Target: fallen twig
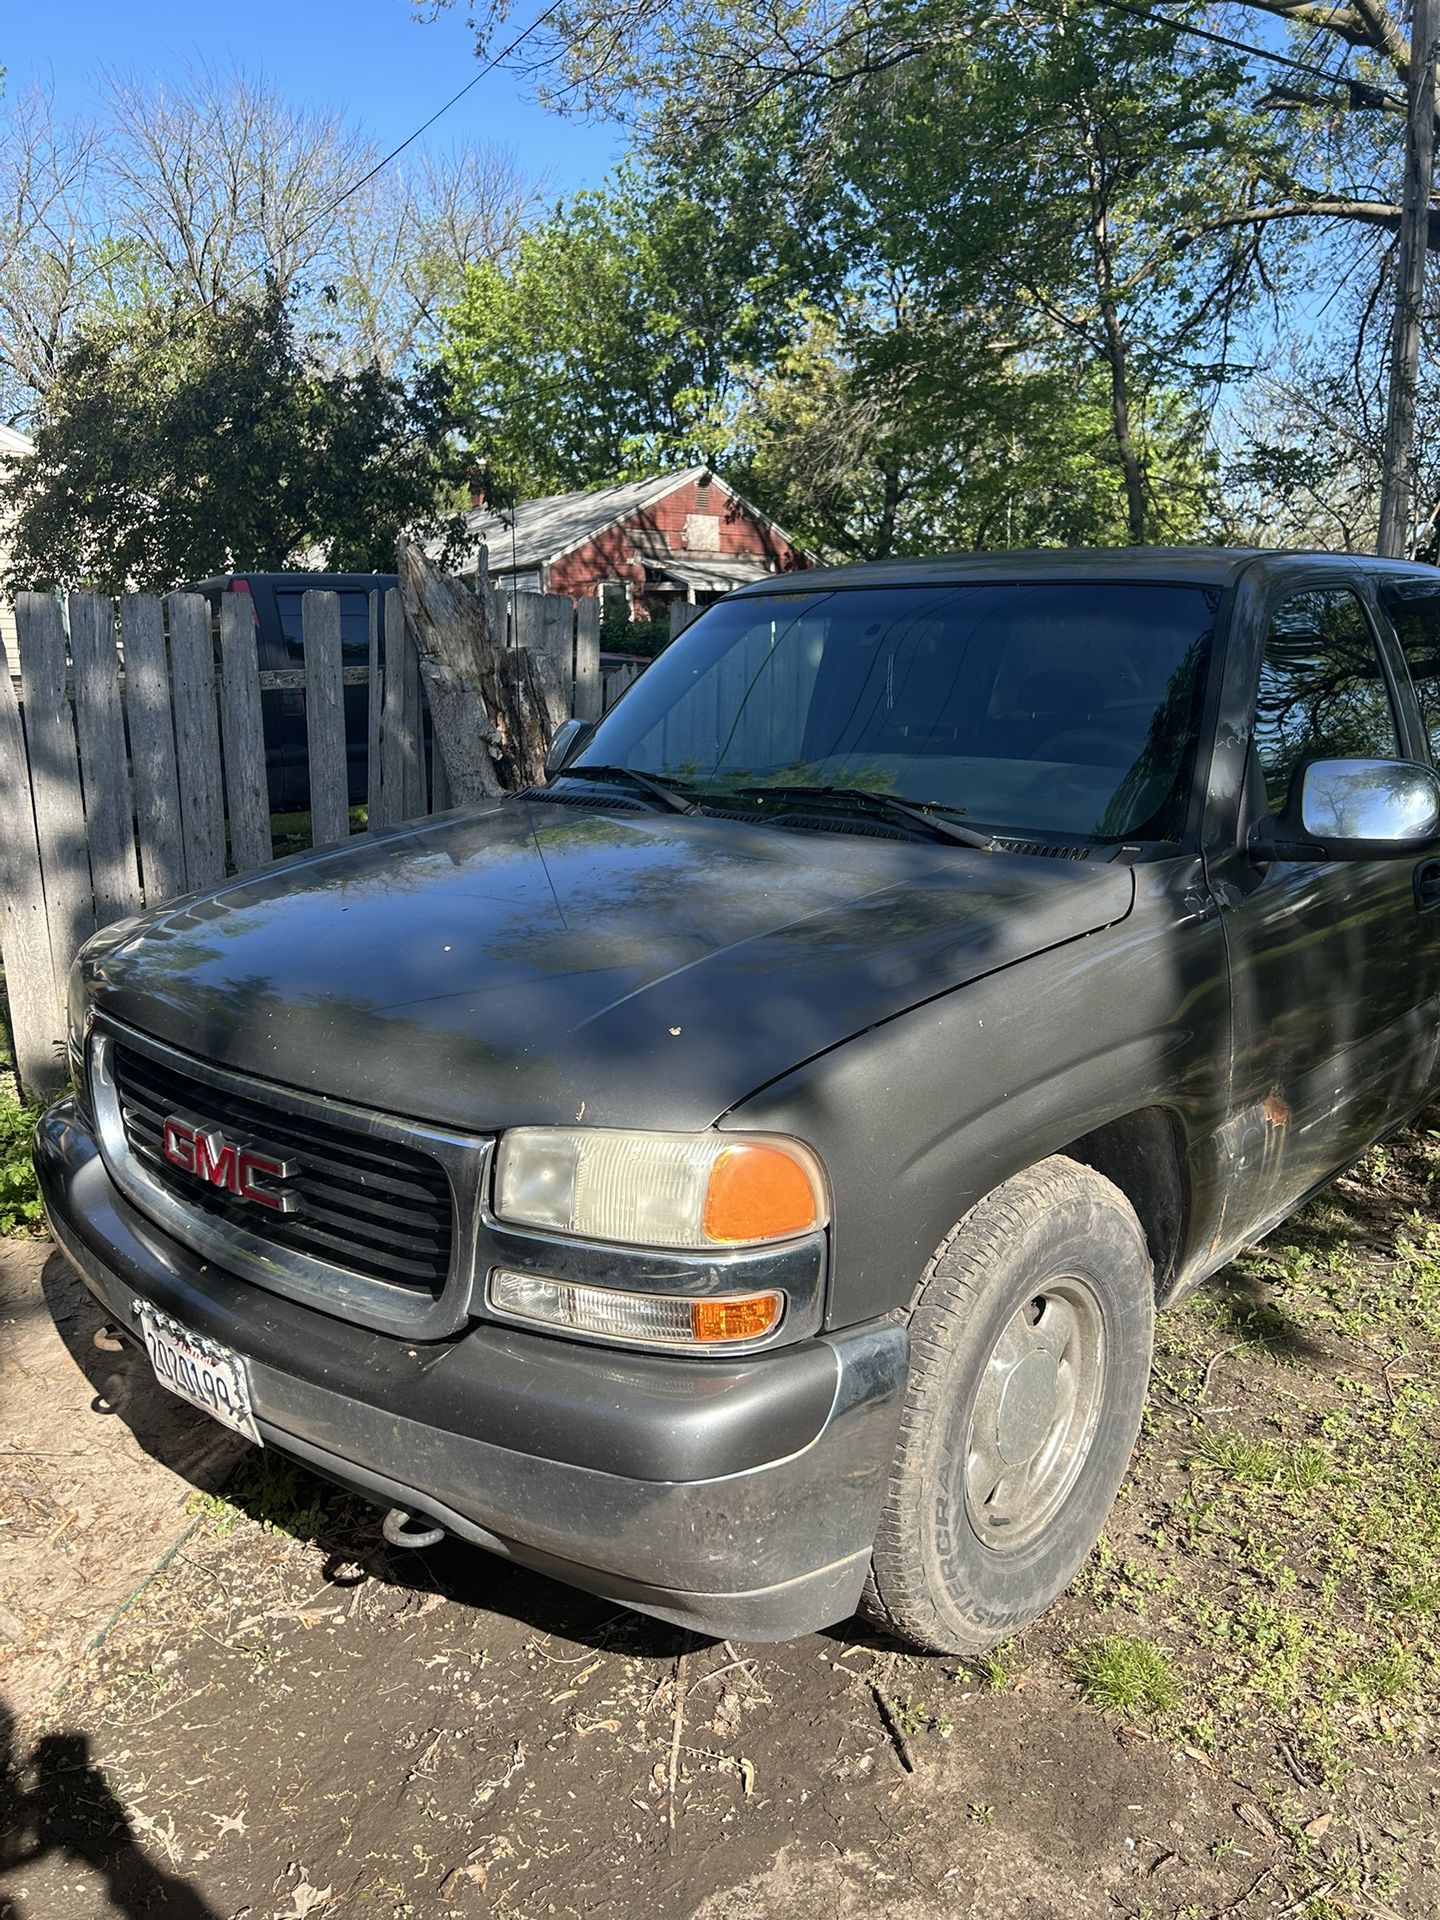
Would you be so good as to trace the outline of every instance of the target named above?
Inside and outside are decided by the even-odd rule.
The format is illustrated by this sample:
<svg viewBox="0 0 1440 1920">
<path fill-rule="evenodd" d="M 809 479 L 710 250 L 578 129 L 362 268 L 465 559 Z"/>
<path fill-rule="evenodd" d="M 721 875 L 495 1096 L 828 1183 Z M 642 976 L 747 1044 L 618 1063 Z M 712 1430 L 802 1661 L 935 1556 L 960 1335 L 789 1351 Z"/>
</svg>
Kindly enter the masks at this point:
<svg viewBox="0 0 1440 1920">
<path fill-rule="evenodd" d="M 1216 1910 L 1214 1920 L 1222 1920 L 1222 1916 L 1238 1912 L 1256 1894 L 1267 1879 L 1274 1874 L 1276 1867 L 1272 1864 L 1265 1867 L 1245 1891 L 1234 1900 L 1222 1908 Z"/>
<path fill-rule="evenodd" d="M 667 1817 L 672 1835 L 676 1825 L 675 1801 L 680 1745 L 684 1721 L 686 1686 L 687 1655 L 683 1653 L 678 1656 L 674 1684 L 674 1709 L 671 1746 L 669 1759 Z"/>
</svg>

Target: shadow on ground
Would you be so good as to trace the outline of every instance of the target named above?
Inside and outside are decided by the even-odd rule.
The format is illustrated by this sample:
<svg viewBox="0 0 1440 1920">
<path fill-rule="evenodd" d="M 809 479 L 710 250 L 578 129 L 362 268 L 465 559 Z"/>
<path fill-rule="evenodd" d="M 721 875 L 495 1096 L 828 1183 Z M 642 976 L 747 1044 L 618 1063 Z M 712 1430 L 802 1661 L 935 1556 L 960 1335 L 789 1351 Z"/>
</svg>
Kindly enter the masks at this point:
<svg viewBox="0 0 1440 1920">
<path fill-rule="evenodd" d="M 0 1701 L 0 1920 L 42 1920 L 41 1908 L 30 1909 L 24 1902 L 23 1875 L 46 1862 L 91 1870 L 101 1881 L 112 1912 L 129 1920 L 144 1920 L 162 1911 L 170 1920 L 221 1920 L 221 1915 L 189 1883 L 157 1866 L 140 1845 L 124 1805 L 93 1758 L 88 1734 L 69 1727 L 41 1734 L 26 1753 L 17 1752 L 15 1718 Z"/>
</svg>

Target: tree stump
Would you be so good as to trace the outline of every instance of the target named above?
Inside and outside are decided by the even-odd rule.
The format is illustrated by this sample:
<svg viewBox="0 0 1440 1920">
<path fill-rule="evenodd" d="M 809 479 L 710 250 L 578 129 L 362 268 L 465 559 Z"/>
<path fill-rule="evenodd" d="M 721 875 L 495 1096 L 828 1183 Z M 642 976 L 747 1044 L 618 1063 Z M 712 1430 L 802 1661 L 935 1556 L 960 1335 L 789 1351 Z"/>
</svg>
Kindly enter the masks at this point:
<svg viewBox="0 0 1440 1920">
<path fill-rule="evenodd" d="M 545 655 L 505 646 L 500 610 L 488 575 L 488 553 L 479 549 L 476 590 L 439 573 L 416 544 L 400 543 L 398 569 L 407 626 L 414 639 L 431 708 L 434 749 L 441 755 L 452 805 L 474 804 L 543 781 L 544 757 L 556 729 L 569 713 L 555 664 Z"/>
</svg>

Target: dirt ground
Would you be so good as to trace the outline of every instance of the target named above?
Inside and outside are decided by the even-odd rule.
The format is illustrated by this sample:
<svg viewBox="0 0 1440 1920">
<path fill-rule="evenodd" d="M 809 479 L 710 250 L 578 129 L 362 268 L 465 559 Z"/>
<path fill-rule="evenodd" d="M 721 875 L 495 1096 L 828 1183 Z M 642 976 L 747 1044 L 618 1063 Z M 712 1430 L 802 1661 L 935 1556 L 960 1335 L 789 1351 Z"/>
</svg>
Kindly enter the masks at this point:
<svg viewBox="0 0 1440 1920">
<path fill-rule="evenodd" d="M 377 1515 L 275 1460 L 244 1453 L 222 1497 L 214 1491 L 236 1451 L 146 1378 L 144 1364 L 95 1349 L 97 1316 L 57 1255 L 0 1248 L 0 1920 L 172 1915 L 188 1920 L 307 1920 L 308 1916 L 582 1915 L 743 1920 L 1131 1915 L 1136 1920 L 1426 1918 L 1440 1912 L 1440 1764 L 1436 1707 L 1440 1494 L 1440 1236 L 1426 1226 L 1440 1155 L 1423 1129 L 1162 1324 L 1154 1398 L 1130 1484 L 1091 1566 L 1046 1621 L 983 1663 L 908 1657 L 853 1624 L 776 1648 L 713 1644 L 634 1617 L 450 1543 L 423 1557 L 382 1548 Z"/>
</svg>

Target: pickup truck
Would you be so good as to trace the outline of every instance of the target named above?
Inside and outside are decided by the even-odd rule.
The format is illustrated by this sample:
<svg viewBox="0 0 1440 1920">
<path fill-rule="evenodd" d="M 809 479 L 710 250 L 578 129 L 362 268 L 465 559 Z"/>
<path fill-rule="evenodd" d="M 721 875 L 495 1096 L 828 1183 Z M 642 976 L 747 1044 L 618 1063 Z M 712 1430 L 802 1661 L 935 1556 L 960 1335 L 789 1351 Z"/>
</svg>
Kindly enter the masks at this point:
<svg viewBox="0 0 1440 1920">
<path fill-rule="evenodd" d="M 712 1635 L 773 1640 L 866 1611 L 918 1647 L 972 1653 L 1019 1629 L 1066 1587 L 1089 1552 L 1127 1471 L 1148 1385 L 1155 1311 L 1215 1273 L 1432 1096 L 1440 1034 L 1440 574 L 1418 566 L 1320 554 L 1154 549 L 887 562 L 759 582 L 709 609 L 592 730 L 572 721 L 554 741 L 544 787 L 290 860 L 100 932 L 74 966 L 69 1007 L 73 1091 L 40 1120 L 36 1160 L 55 1238 L 166 1387 L 381 1505 L 397 1546 L 456 1536 L 619 1602 Z"/>
</svg>

